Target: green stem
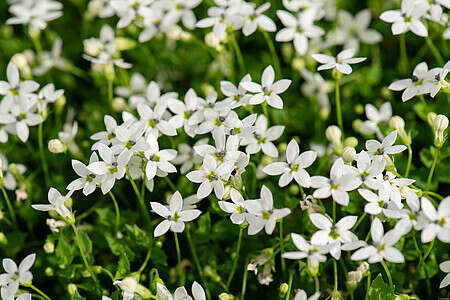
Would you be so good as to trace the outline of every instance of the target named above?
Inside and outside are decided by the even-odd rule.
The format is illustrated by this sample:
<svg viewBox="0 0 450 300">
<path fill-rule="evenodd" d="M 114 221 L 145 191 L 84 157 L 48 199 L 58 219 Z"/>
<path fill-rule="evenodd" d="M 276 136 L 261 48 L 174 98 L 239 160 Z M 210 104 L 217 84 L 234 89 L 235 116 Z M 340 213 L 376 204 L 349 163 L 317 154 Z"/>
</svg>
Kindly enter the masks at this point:
<svg viewBox="0 0 450 300">
<path fill-rule="evenodd" d="M 6 202 L 7 208 L 8 206 L 9 213 L 14 224 L 16 223 L 16 216 L 13 208 L 7 193 L 3 185 L 3 178 L 2 181 L 0 184 L 1 189 Z"/>
<path fill-rule="evenodd" d="M 439 154 L 439 148 L 436 148 L 435 151 L 433 161 L 431 168 L 429 172 L 426 187 L 426 189 L 427 191 L 431 183 L 433 175 L 437 162 Z"/>
<path fill-rule="evenodd" d="M 337 121 L 338 125 L 341 130 L 342 133 L 343 131 L 343 125 L 341 108 L 340 93 L 340 89 L 339 80 L 338 78 L 335 82 L 335 91 L 336 109 Z"/>
<path fill-rule="evenodd" d="M 245 72 L 245 66 L 242 54 L 238 44 L 235 38 L 233 33 L 230 33 L 229 36 L 230 41 L 235 51 L 239 66 L 242 72 Z"/>
<path fill-rule="evenodd" d="M 292 270 L 291 269 L 289 276 L 288 287 L 288 291 L 286 295 L 286 300 L 289 300 L 291 295 L 292 284 L 294 275 L 294 271 Z"/>
<path fill-rule="evenodd" d="M 148 251 L 145 259 L 143 263 L 138 271 L 139 274 L 143 272 L 151 256 L 152 248 L 151 246 Z"/>
<path fill-rule="evenodd" d="M 226 286 L 229 287 L 233 278 L 235 271 L 236 271 L 237 263 L 239 259 L 239 253 L 241 245 L 243 233 L 243 229 L 244 228 L 240 227 L 239 235 L 237 245 L 235 256 L 233 262 L 232 269 L 227 280 Z"/>
<path fill-rule="evenodd" d="M 266 31 L 262 30 L 261 31 L 263 34 L 269 49 L 271 54 L 273 63 L 275 68 L 276 74 L 279 74 L 277 75 L 282 76 L 281 71 L 280 62 L 277 55 L 276 50 L 272 41 L 269 35 Z"/>
<path fill-rule="evenodd" d="M 430 191 L 423 191 L 423 194 L 427 194 L 431 196 L 433 196 L 439 199 L 440 200 L 444 199 L 445 198 L 437 193 Z"/>
<path fill-rule="evenodd" d="M 381 260 L 381 262 L 380 262 L 384 269 L 388 278 L 389 283 L 391 291 L 392 289 L 393 291 L 393 284 L 391 275 L 389 270 L 385 262 L 383 261 L 385 260 Z"/>
<path fill-rule="evenodd" d="M 241 296 L 240 300 L 244 300 L 245 298 L 246 287 L 247 283 L 248 271 L 248 258 L 244 266 L 244 271 L 242 285 L 241 292 Z"/>
<path fill-rule="evenodd" d="M 112 80 L 108 80 L 108 101 L 111 108 L 112 108 L 113 104 L 113 82 Z"/>
<path fill-rule="evenodd" d="M 435 58 L 440 66 L 441 66 L 445 63 L 444 62 L 441 55 L 439 51 L 435 46 L 433 43 L 433 42 L 429 36 L 425 37 L 427 45 Z"/>
<path fill-rule="evenodd" d="M 284 247 L 283 230 L 283 219 L 281 219 L 280 222 L 279 234 L 280 244 L 281 253 L 284 253 Z M 285 261 L 282 255 L 281 256 L 281 261 L 282 271 L 284 272 L 286 267 L 285 265 Z"/>
<path fill-rule="evenodd" d="M 317 275 L 318 274 L 314 275 L 315 289 L 315 291 L 316 293 L 320 291 L 320 283 Z"/>
<path fill-rule="evenodd" d="M 408 66 L 407 56 L 406 49 L 406 45 L 405 34 L 401 34 L 400 37 L 400 57 L 399 66 L 400 72 L 404 74 L 407 72 Z"/>
<path fill-rule="evenodd" d="M 365 300 L 367 300 L 369 296 L 369 293 L 371 281 L 371 274 L 369 270 L 367 278 L 367 284 L 366 291 Z"/>
<path fill-rule="evenodd" d="M 353 228 L 352 231 L 356 230 L 357 228 L 366 216 L 367 214 L 365 211 L 363 214 L 359 219 Z"/>
<path fill-rule="evenodd" d="M 44 298 L 47 300 L 51 300 L 52 299 L 48 296 L 38 288 L 32 284 L 28 284 L 30 285 L 25 285 L 23 286 L 29 287 L 39 294 Z"/>
<path fill-rule="evenodd" d="M 86 268 L 92 277 L 92 278 L 96 284 L 97 288 L 98 286 L 98 281 L 87 260 L 82 246 L 81 241 L 79 237 L 78 231 L 74 223 L 72 221 L 71 226 L 75 234 L 75 236 L 79 250 Z"/>
<path fill-rule="evenodd" d="M 176 193 L 177 189 L 176 187 L 168 176 L 165 176 L 164 178 L 174 193 L 175 191 Z"/>
<path fill-rule="evenodd" d="M 337 292 L 338 288 L 338 279 L 337 275 L 338 277 L 337 270 L 337 263 L 335 259 L 333 259 L 334 273 L 334 287 L 333 291 L 336 292 Z"/>
<path fill-rule="evenodd" d="M 49 187 L 49 182 L 48 167 L 45 155 L 43 144 L 43 123 L 40 123 L 38 127 L 38 134 L 39 152 L 43 169 L 44 173 L 44 178 L 46 186 L 47 187 Z"/>
<path fill-rule="evenodd" d="M 408 144 L 407 146 L 408 150 L 408 160 L 406 169 L 405 173 L 405 177 L 408 177 L 409 174 L 412 161 L 412 150 L 411 145 Z"/>
<path fill-rule="evenodd" d="M 262 105 L 263 112 L 265 117 L 266 117 L 267 123 L 268 127 L 270 123 L 270 121 L 269 114 L 267 106 L 267 102 L 263 102 Z"/>
<path fill-rule="evenodd" d="M 333 200 L 332 199 L 333 211 L 332 213 L 333 219 L 334 224 L 336 221 L 336 202 Z"/>
<path fill-rule="evenodd" d="M 144 212 L 144 217 L 147 223 L 151 226 L 151 219 L 143 198 L 142 198 L 138 188 L 136 184 L 132 178 L 129 172 L 128 167 L 126 167 L 126 173 L 129 180 L 133 188 L 136 195 L 141 206 L 141 208 Z"/>
<path fill-rule="evenodd" d="M 302 199 L 300 200 L 304 200 L 305 198 L 305 193 L 303 188 L 300 184 L 299 187 L 299 188 L 301 196 Z"/>
<path fill-rule="evenodd" d="M 418 267 L 421 268 L 424 263 L 431 252 L 431 251 L 433 248 L 436 238 L 434 239 L 433 239 L 427 250 L 424 255 L 422 260 L 420 262 L 419 260 L 419 264 Z"/>
<path fill-rule="evenodd" d="M 113 201 L 115 209 L 116 219 L 115 226 L 115 230 L 117 231 L 119 230 L 120 222 L 120 212 L 118 204 L 116 199 L 113 193 L 110 190 L 109 194 Z"/>
<path fill-rule="evenodd" d="M 188 242 L 194 261 L 194 263 L 199 274 L 201 280 L 205 289 L 207 295 L 207 299 L 211 299 L 211 295 L 206 281 L 205 281 L 203 273 L 203 269 L 201 267 L 199 259 L 197 254 L 196 249 L 191 236 L 190 231 L 190 227 L 185 230 Z"/>
<path fill-rule="evenodd" d="M 419 261 L 423 260 L 422 259 L 422 254 L 418 245 L 416 238 L 415 230 L 416 229 L 412 228 L 412 236 L 414 244 L 416 251 L 418 254 L 420 259 Z"/>
<path fill-rule="evenodd" d="M 174 232 L 174 238 L 176 247 L 177 257 L 178 264 L 177 265 L 178 270 L 178 274 L 180 282 L 181 283 L 183 282 L 182 277 L 182 272 L 181 257 L 181 253 L 179 244 L 178 237 L 176 232 Z M 182 283 L 181 285 L 183 285 Z"/>
</svg>

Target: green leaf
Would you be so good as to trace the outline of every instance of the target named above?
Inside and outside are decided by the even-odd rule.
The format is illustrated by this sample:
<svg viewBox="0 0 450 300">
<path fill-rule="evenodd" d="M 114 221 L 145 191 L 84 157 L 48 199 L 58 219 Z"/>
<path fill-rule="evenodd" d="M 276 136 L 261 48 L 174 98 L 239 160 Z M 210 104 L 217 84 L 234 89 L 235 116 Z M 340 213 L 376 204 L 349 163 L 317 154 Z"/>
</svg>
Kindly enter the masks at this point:
<svg viewBox="0 0 450 300">
<path fill-rule="evenodd" d="M 115 279 L 119 279 L 122 278 L 129 273 L 130 273 L 130 263 L 127 255 L 125 254 L 127 253 L 122 253 L 119 260 L 117 270 L 115 275 Z"/>
<path fill-rule="evenodd" d="M 99 217 L 98 219 L 100 224 L 104 225 L 105 226 L 111 226 L 115 223 L 112 220 L 116 219 L 114 214 L 110 208 L 99 208 L 97 209 L 96 208 L 96 213 L 97 213 Z"/>
<path fill-rule="evenodd" d="M 86 300 L 86 298 L 84 298 L 84 297 L 80 295 L 78 291 L 76 291 L 74 295 L 74 298 L 72 299 L 77 300 Z"/>
<path fill-rule="evenodd" d="M 92 242 L 89 237 L 87 233 L 85 231 L 81 231 L 81 230 L 77 233 L 79 233 L 80 239 L 82 246 L 86 253 L 91 253 L 92 251 Z"/>
<path fill-rule="evenodd" d="M 121 255 L 122 252 L 124 252 L 124 247 L 118 240 L 114 238 L 111 234 L 107 233 L 106 235 L 105 233 L 105 237 L 109 247 L 110 248 L 112 253 L 117 256 Z"/>
<path fill-rule="evenodd" d="M 151 255 L 150 257 L 153 263 L 165 266 L 167 265 L 167 256 L 164 251 L 160 248 L 158 247 L 154 247 L 152 250 Z"/>
<path fill-rule="evenodd" d="M 197 229 L 194 234 L 194 239 L 197 244 L 202 243 L 207 243 L 210 239 L 211 226 L 211 222 L 210 213 L 208 212 L 204 214 L 198 219 L 198 225 Z"/>
<path fill-rule="evenodd" d="M 431 167 L 433 160 L 433 156 L 432 151 L 428 148 L 423 148 L 420 152 L 420 158 L 422 162 L 427 168 L 431 168 Z"/>
<path fill-rule="evenodd" d="M 65 240 L 62 235 L 61 237 L 60 235 L 57 246 L 55 250 L 55 254 L 60 264 L 65 265 L 69 265 L 72 261 L 74 257 L 73 250 L 72 246 L 67 242 Z"/>
<path fill-rule="evenodd" d="M 136 225 L 134 225 L 134 235 L 136 239 L 136 243 L 139 245 L 144 246 L 150 246 L 151 242 L 146 232 L 141 229 Z"/>
<path fill-rule="evenodd" d="M 380 273 L 372 283 L 369 290 L 369 300 L 394 300 L 395 298 L 394 289 L 390 289 L 389 285 L 384 282 Z"/>
</svg>

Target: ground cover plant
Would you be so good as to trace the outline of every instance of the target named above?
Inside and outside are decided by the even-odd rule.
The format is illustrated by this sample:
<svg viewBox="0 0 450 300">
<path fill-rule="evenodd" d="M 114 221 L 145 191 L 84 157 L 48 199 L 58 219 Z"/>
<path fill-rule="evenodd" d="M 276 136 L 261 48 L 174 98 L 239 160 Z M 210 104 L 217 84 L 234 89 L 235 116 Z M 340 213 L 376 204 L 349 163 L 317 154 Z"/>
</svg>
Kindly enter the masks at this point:
<svg viewBox="0 0 450 300">
<path fill-rule="evenodd" d="M 0 296 L 3 300 L 52 299 L 176 299 L 285 299 L 306 300 L 329 299 L 445 299 L 450 296 L 450 149 L 447 142 L 450 84 L 446 78 L 450 70 L 449 0 L 270 0 L 8 0 L 0 2 L 0 98 Z"/>
</svg>

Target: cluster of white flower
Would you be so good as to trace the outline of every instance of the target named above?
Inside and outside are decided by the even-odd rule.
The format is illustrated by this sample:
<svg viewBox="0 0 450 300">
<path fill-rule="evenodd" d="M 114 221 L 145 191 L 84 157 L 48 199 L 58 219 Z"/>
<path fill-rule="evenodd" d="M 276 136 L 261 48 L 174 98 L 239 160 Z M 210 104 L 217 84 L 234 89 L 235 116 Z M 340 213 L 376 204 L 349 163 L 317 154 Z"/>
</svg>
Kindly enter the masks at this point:
<svg viewBox="0 0 450 300">
<path fill-rule="evenodd" d="M 2 263 L 4 270 L 5 268 L 6 273 L 0 274 L 0 278 L 1 296 L 3 300 L 31 300 L 31 294 L 27 293 L 22 293 L 16 299 L 15 296 L 16 292 L 18 292 L 20 284 L 28 287 L 33 278 L 33 276 L 30 270 L 36 258 L 36 254 L 31 254 L 26 257 L 23 260 L 18 266 L 12 259 L 7 258 L 3 259 Z"/>
<path fill-rule="evenodd" d="M 48 84 L 39 90 L 39 85 L 37 82 L 30 80 L 21 81 L 18 68 L 11 62 L 7 66 L 7 81 L 0 81 L 0 95 L 4 95 L 0 103 L 0 142 L 4 143 L 8 141 L 8 134 L 17 135 L 22 142 L 27 142 L 29 135 L 29 126 L 36 126 L 43 122 L 47 116 L 47 105 L 54 102 L 63 95 L 64 90 L 55 90 L 54 84 Z"/>
<path fill-rule="evenodd" d="M 438 92 L 442 89 L 447 91 L 450 90 L 450 84 L 445 80 L 450 70 L 450 61 L 448 61 L 442 68 L 438 67 L 428 70 L 427 62 L 421 62 L 415 67 L 411 78 L 399 80 L 392 83 L 388 88 L 394 91 L 403 91 L 402 96 L 402 101 L 404 102 L 409 100 L 418 95 L 430 94 L 430 96 L 434 98 Z"/>
<path fill-rule="evenodd" d="M 7 24 L 22 24 L 29 25 L 31 30 L 44 30 L 47 26 L 47 22 L 58 18 L 63 15 L 62 10 L 63 6 L 60 2 L 52 0 L 18 0 L 20 1 L 8 0 L 13 3 L 9 8 L 9 12 L 15 16 L 7 20 Z"/>
</svg>

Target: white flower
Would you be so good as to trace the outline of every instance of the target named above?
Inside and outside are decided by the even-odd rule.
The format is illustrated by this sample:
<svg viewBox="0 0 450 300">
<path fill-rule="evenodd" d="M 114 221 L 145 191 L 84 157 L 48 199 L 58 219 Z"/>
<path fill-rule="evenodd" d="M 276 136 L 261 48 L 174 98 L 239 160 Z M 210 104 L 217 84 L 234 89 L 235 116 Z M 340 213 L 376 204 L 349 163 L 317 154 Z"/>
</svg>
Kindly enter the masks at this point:
<svg viewBox="0 0 450 300">
<path fill-rule="evenodd" d="M 117 25 L 117 28 L 122 28 L 127 26 L 138 16 L 144 16 L 146 11 L 150 9 L 149 5 L 154 1 L 150 0 L 112 0 L 111 5 L 120 19 Z"/>
<path fill-rule="evenodd" d="M 401 219 L 397 222 L 395 226 L 395 230 L 399 231 L 403 235 L 408 234 L 413 227 L 417 230 L 422 230 L 425 224 L 426 224 L 426 220 L 423 215 L 419 213 L 420 209 L 419 199 L 416 193 L 412 190 L 410 190 L 407 195 L 406 199 L 409 209 L 401 209 Z"/>
<path fill-rule="evenodd" d="M 97 185 L 100 185 L 103 179 L 102 176 L 98 176 L 89 171 L 86 165 L 81 162 L 77 160 L 72 160 L 72 166 L 75 172 L 80 178 L 76 179 L 70 183 L 67 187 L 68 190 L 72 190 L 74 191 L 78 190 L 83 189 L 83 194 L 86 196 L 94 192 Z M 94 151 L 90 156 L 89 165 L 99 160 L 97 155 Z"/>
<path fill-rule="evenodd" d="M 397 154 L 407 149 L 406 145 L 392 145 L 395 143 L 397 136 L 397 131 L 395 130 L 385 137 L 381 143 L 376 140 L 367 140 L 365 145 L 369 155 L 374 156 L 378 156 L 383 157 L 386 161 L 390 162 L 389 155 Z"/>
<path fill-rule="evenodd" d="M 356 155 L 356 168 L 352 168 L 357 176 L 359 176 L 362 183 L 372 189 L 378 190 L 382 187 L 383 181 L 377 177 L 381 175 L 385 168 L 386 162 L 383 158 L 378 156 L 371 158 L 366 151 L 362 150 L 361 152 Z"/>
<path fill-rule="evenodd" d="M 339 204 L 345 206 L 347 206 L 349 202 L 349 198 L 348 191 L 351 191 L 357 188 L 361 183 L 361 181 L 351 173 L 351 169 L 345 165 L 342 158 L 338 158 L 333 164 L 330 171 L 330 179 L 322 176 L 315 176 L 311 177 L 311 187 L 318 189 L 313 193 L 313 197 L 320 199 L 324 199 L 332 196 L 333 200 Z"/>
<path fill-rule="evenodd" d="M 175 159 L 172 160 L 172 164 L 181 165 L 180 172 L 183 174 L 192 169 L 196 165 L 200 165 L 203 161 L 203 157 L 198 154 L 194 149 L 197 146 L 204 145 L 208 143 L 208 138 L 204 138 L 199 140 L 194 144 L 193 148 L 189 145 L 185 143 L 180 143 L 178 146 L 178 154 Z"/>
<path fill-rule="evenodd" d="M 302 56 L 306 54 L 309 45 L 308 40 L 319 37 L 324 34 L 324 30 L 321 28 L 313 24 L 315 15 L 309 11 L 305 11 L 298 14 L 296 18 L 288 12 L 281 10 L 277 10 L 277 15 L 278 17 L 286 28 L 279 31 L 276 36 L 276 41 L 283 42 L 293 41 L 296 50 L 298 54 Z"/>
<path fill-rule="evenodd" d="M 109 146 L 116 138 L 116 131 L 118 126 L 116 120 L 112 117 L 109 115 L 105 115 L 104 117 L 104 121 L 106 129 L 106 131 L 97 132 L 90 137 L 93 140 L 98 141 L 92 145 L 91 150 L 97 150 L 99 144 L 103 144 L 107 146 Z"/>
<path fill-rule="evenodd" d="M 70 198 L 73 193 L 73 191 L 69 191 L 65 196 L 61 195 L 59 191 L 52 187 L 51 187 L 48 192 L 48 200 L 50 204 L 33 204 L 32 207 L 33 208 L 40 211 L 55 211 L 61 216 L 64 218 L 68 218 L 72 216 L 70 211 L 65 205 L 66 200 Z"/>
<path fill-rule="evenodd" d="M 256 83 L 248 81 L 244 82 L 241 82 L 242 86 L 248 91 L 256 94 L 252 96 L 249 100 L 249 104 L 255 105 L 260 104 L 266 101 L 268 105 L 278 109 L 283 109 L 283 102 L 279 95 L 288 89 L 289 85 L 290 85 L 292 80 L 284 79 L 274 82 L 275 78 L 275 73 L 273 67 L 269 65 L 263 72 L 261 79 L 261 84 Z"/>
<path fill-rule="evenodd" d="M 200 145 L 194 146 L 194 149 L 200 156 L 205 157 L 206 155 L 210 155 L 214 157 L 220 163 L 227 161 L 231 161 L 235 162 L 240 156 L 243 152 L 238 151 L 239 145 L 239 137 L 235 135 L 231 135 L 227 138 L 223 129 L 224 128 L 213 131 L 212 135 L 214 139 L 215 143 L 215 147 L 211 145 L 207 144 Z"/>
<path fill-rule="evenodd" d="M 170 5 L 169 11 L 166 13 L 162 22 L 162 26 L 167 28 L 178 23 L 180 19 L 185 27 L 189 29 L 195 29 L 196 18 L 192 10 L 202 2 L 202 0 L 176 0 L 174 1 L 170 1 L 169 5 Z"/>
<path fill-rule="evenodd" d="M 251 82 L 251 76 L 247 73 L 241 80 L 237 87 L 232 83 L 228 81 L 221 81 L 220 84 L 222 93 L 227 97 L 223 101 L 228 104 L 232 110 L 243 105 L 248 104 L 251 97 L 243 86 L 242 83 L 247 82 Z"/>
<path fill-rule="evenodd" d="M 12 5 L 9 9 L 9 12 L 15 16 L 7 20 L 7 24 L 28 24 L 31 28 L 36 29 L 44 30 L 47 26 L 47 22 L 58 18 L 63 15 L 62 11 L 63 5 L 57 1 L 47 0 L 41 0 L 37 1 L 21 1 Z"/>
<path fill-rule="evenodd" d="M 437 75 L 436 73 L 434 80 L 432 82 L 432 86 L 430 89 L 430 96 L 434 98 L 436 94 L 440 91 L 441 87 L 448 84 L 445 80 L 450 70 L 450 61 L 448 61 L 440 71 Z"/>
<path fill-rule="evenodd" d="M 435 79 L 436 71 L 433 69 L 429 71 L 426 62 L 421 62 L 414 68 L 412 77 L 407 79 L 398 80 L 390 84 L 388 88 L 395 91 L 399 91 L 404 90 L 402 94 L 402 101 L 405 102 L 417 95 L 421 95 L 423 94 L 430 93 L 432 88 L 432 83 L 431 81 Z"/>
<path fill-rule="evenodd" d="M 305 291 L 303 290 L 298 290 L 295 295 L 294 298 L 294 300 L 318 300 L 320 296 L 320 292 L 317 292 L 312 295 L 309 298 L 307 295 Z"/>
<path fill-rule="evenodd" d="M 43 119 L 41 115 L 34 113 L 35 107 L 32 103 L 28 103 L 26 107 L 21 108 L 21 105 L 14 105 L 11 109 L 9 115 L 0 115 L 3 119 L 1 123 L 6 122 L 5 129 L 6 131 L 17 135 L 22 142 L 26 142 L 29 137 L 29 130 L 28 126 L 35 126 L 43 122 Z"/>
<path fill-rule="evenodd" d="M 389 23 L 393 23 L 391 28 L 394 35 L 402 34 L 410 30 L 415 34 L 419 36 L 424 37 L 429 36 L 425 25 L 421 22 L 420 18 L 424 16 L 426 12 L 428 7 L 428 3 L 424 1 L 406 0 L 402 0 L 401 6 L 401 10 L 391 10 L 383 12 L 380 16 L 380 19 L 384 21 Z"/>
<path fill-rule="evenodd" d="M 148 160 L 145 170 L 146 174 L 148 180 L 153 179 L 156 175 L 162 177 L 166 176 L 168 172 L 169 173 L 176 173 L 177 171 L 174 165 L 170 163 L 176 156 L 176 150 L 168 149 L 160 150 L 157 139 L 153 136 L 149 135 L 147 139 L 147 144 L 150 146 L 148 150 L 145 151 L 145 156 Z"/>
<path fill-rule="evenodd" d="M 6 300 L 13 299 L 15 294 L 18 290 L 20 284 L 29 282 L 34 278 L 30 270 L 35 260 L 36 256 L 37 255 L 33 253 L 24 258 L 18 267 L 12 259 L 8 258 L 4 258 L 2 262 L 4 270 L 7 272 L 0 275 L 0 280 L 1 294 L 2 298 Z M 21 300 L 28 299 L 24 295 Z"/>
<path fill-rule="evenodd" d="M 400 218 L 401 214 L 400 209 L 401 209 L 395 201 L 390 201 L 390 194 L 388 189 L 380 189 L 377 195 L 371 191 L 366 189 L 358 189 L 359 194 L 366 200 L 370 203 L 365 205 L 364 211 L 372 215 L 377 215 L 382 213 L 388 218 Z"/>
<path fill-rule="evenodd" d="M 330 113 L 330 105 L 329 101 L 328 94 L 331 90 L 331 86 L 325 81 L 319 73 L 313 73 L 305 68 L 300 70 L 301 75 L 306 81 L 301 87 L 302 92 L 306 95 L 311 97 L 315 96 L 320 107 Z"/>
<path fill-rule="evenodd" d="M 421 203 L 422 211 L 426 218 L 426 224 L 421 234 L 421 239 L 423 243 L 427 243 L 433 240 L 436 236 L 441 241 L 445 243 L 450 243 L 450 195 L 440 201 L 437 211 L 436 209 L 428 198 L 424 197 L 421 198 Z"/>
<path fill-rule="evenodd" d="M 247 203 L 242 196 L 236 189 L 232 188 L 230 192 L 230 195 L 232 202 L 223 201 L 219 201 L 218 203 L 221 209 L 226 212 L 231 214 L 230 218 L 233 224 L 241 224 L 248 219 L 249 214 L 247 208 Z"/>
<path fill-rule="evenodd" d="M 167 100 L 168 107 L 175 115 L 171 117 L 169 123 L 176 129 L 183 127 L 186 134 L 190 136 L 190 137 L 194 137 L 196 133 L 197 125 L 199 122 L 203 121 L 203 115 L 199 110 L 201 106 L 204 102 L 204 100 L 198 97 L 193 89 L 189 89 L 184 98 L 184 102 L 177 99 L 172 98 Z"/>
<path fill-rule="evenodd" d="M 367 59 L 364 57 L 353 57 L 355 54 L 355 49 L 347 49 L 342 51 L 335 57 L 327 55 L 321 54 L 313 54 L 312 57 L 317 61 L 323 65 L 318 67 L 317 71 L 336 68 L 337 71 L 344 74 L 348 74 L 352 73 L 352 69 L 350 64 L 354 64 L 359 63 Z"/>
<path fill-rule="evenodd" d="M 345 49 L 353 48 L 355 49 L 359 49 L 359 41 L 368 44 L 374 44 L 379 43 L 382 39 L 382 35 L 377 31 L 373 29 L 368 28 L 370 24 L 371 18 L 371 13 L 369 9 L 365 9 L 360 11 L 353 17 L 350 13 L 345 10 L 339 10 L 338 15 L 338 24 L 335 31 L 331 33 L 332 39 L 339 44 L 344 44 Z"/>
<path fill-rule="evenodd" d="M 247 208 L 250 214 L 248 217 L 249 226 L 248 230 L 248 234 L 252 235 L 256 234 L 264 228 L 266 233 L 270 235 L 273 231 L 276 225 L 276 221 L 290 214 L 290 208 L 274 209 L 273 206 L 273 197 L 271 191 L 264 185 L 263 185 L 260 192 L 260 199 L 256 200 L 247 200 Z"/>
<path fill-rule="evenodd" d="M 192 299 L 188 294 L 185 288 L 184 287 L 180 287 L 176 289 L 174 294 L 172 295 L 170 291 L 163 285 L 159 283 L 157 283 L 157 295 L 158 299 L 165 300 L 192 300 Z M 192 291 L 193 299 L 196 300 L 206 300 L 206 296 L 204 290 L 200 284 L 198 282 L 194 281 L 192 285 Z"/>
<path fill-rule="evenodd" d="M 336 259 L 340 259 L 341 253 L 341 244 L 343 244 L 357 241 L 358 240 L 357 236 L 350 231 L 350 230 L 355 224 L 358 218 L 357 216 L 347 216 L 339 220 L 336 224 L 332 224 L 330 220 L 325 216 L 321 214 L 317 213 L 313 213 L 309 215 L 312 222 L 319 230 L 315 232 L 311 238 L 311 243 L 317 245 L 330 245 L 330 254 Z"/>
<path fill-rule="evenodd" d="M 281 136 L 284 130 L 284 126 L 274 126 L 267 128 L 268 125 L 266 117 L 264 115 L 260 115 L 257 119 L 255 125 L 255 132 L 252 136 L 248 137 L 244 137 L 241 141 L 241 145 L 246 147 L 246 152 L 249 154 L 253 154 L 257 153 L 262 150 L 264 154 L 273 157 L 278 157 L 278 151 L 276 147 L 272 142 L 277 139 Z"/>
<path fill-rule="evenodd" d="M 386 260 L 393 263 L 404 263 L 404 258 L 401 252 L 393 246 L 396 242 L 397 243 L 401 236 L 395 229 L 391 230 L 384 234 L 384 230 L 381 222 L 377 217 L 372 221 L 371 228 L 371 234 L 373 245 L 366 246 L 360 249 L 353 253 L 351 257 L 352 260 L 364 260 L 368 259 L 368 263 L 376 263 L 381 261 Z"/>
<path fill-rule="evenodd" d="M 158 102 L 153 110 L 146 104 L 137 104 L 137 110 L 140 117 L 140 121 L 145 124 L 146 132 L 146 136 L 151 135 L 157 137 L 161 134 L 169 136 L 173 136 L 177 135 L 176 129 L 167 121 L 163 119 L 163 115 L 166 113 L 167 103 L 163 102 Z"/>
<path fill-rule="evenodd" d="M 150 291 L 138 282 L 136 276 L 130 276 L 126 277 L 121 280 L 116 280 L 112 283 L 115 285 L 118 285 L 122 291 L 122 294 L 123 300 L 130 300 L 137 299 L 135 298 L 141 299 L 140 295 L 144 298 L 148 298 Z"/>
<path fill-rule="evenodd" d="M 232 169 L 233 171 L 234 163 L 231 161 L 227 161 L 221 164 L 218 164 L 217 160 L 213 157 L 209 155 L 205 155 L 201 169 L 199 170 L 192 171 L 186 175 L 189 180 L 195 183 L 201 183 L 197 191 L 197 196 L 200 200 L 206 197 L 212 192 L 213 188 L 217 198 L 222 199 L 224 192 L 224 182 L 221 180 L 227 181 L 230 176 Z"/>
<path fill-rule="evenodd" d="M 213 27 L 213 32 L 216 37 L 219 38 L 226 32 L 227 27 L 230 27 L 235 30 L 242 26 L 242 16 L 238 15 L 239 9 L 231 8 L 229 1 L 216 1 L 216 4 L 220 7 L 210 7 L 208 10 L 208 17 L 197 22 L 195 27 L 204 28 Z M 236 4 L 242 4 L 240 1 Z"/>
<path fill-rule="evenodd" d="M 381 139 L 384 137 L 379 128 L 377 124 L 383 123 L 387 123 L 392 115 L 392 108 L 390 103 L 386 102 L 380 106 L 379 110 L 371 104 L 365 104 L 365 112 L 368 120 L 364 121 L 360 127 L 359 130 L 362 134 L 366 135 L 370 135 L 376 133 L 377 137 Z"/>
<path fill-rule="evenodd" d="M 286 252 L 282 254 L 282 257 L 289 259 L 300 259 L 307 258 L 308 264 L 312 269 L 317 268 L 320 262 L 326 262 L 326 256 L 324 255 L 328 253 L 328 247 L 326 246 L 315 245 L 311 244 L 304 239 L 301 235 L 295 233 L 291 233 L 291 237 L 294 244 L 299 251 Z"/>
<path fill-rule="evenodd" d="M 115 87 L 114 92 L 116 94 L 121 97 L 128 98 L 130 98 L 130 104 L 134 107 L 136 107 L 130 97 L 134 97 L 139 98 L 140 101 L 142 98 L 142 102 L 145 102 L 146 84 L 146 80 L 142 74 L 138 73 L 133 73 L 131 76 L 129 86 L 119 86 Z"/>
<path fill-rule="evenodd" d="M 294 179 L 301 186 L 306 188 L 310 187 L 311 183 L 311 179 L 309 173 L 304 169 L 312 165 L 316 158 L 318 154 L 314 151 L 307 151 L 300 154 L 300 150 L 298 144 L 293 138 L 289 143 L 287 147 L 286 154 L 286 158 L 287 162 L 275 162 L 270 164 L 266 166 L 263 170 L 266 174 L 273 176 L 278 175 L 282 175 L 279 180 L 279 186 L 283 187 L 287 185 Z"/>
<path fill-rule="evenodd" d="M 71 71 L 75 73 L 76 68 L 72 65 L 70 61 L 62 57 L 61 58 L 62 48 L 62 38 L 56 38 L 53 44 L 51 51 L 44 51 L 42 54 L 42 58 L 39 62 L 40 64 L 32 70 L 34 75 L 41 76 L 47 73 L 50 69 L 55 68 L 59 70 L 66 71 Z"/>
<path fill-rule="evenodd" d="M 273 20 L 263 14 L 266 10 L 270 8 L 270 2 L 266 2 L 257 8 L 253 4 L 244 7 L 247 8 L 241 13 L 247 17 L 242 28 L 242 30 L 245 36 L 248 36 L 254 33 L 258 28 L 258 27 L 267 32 L 272 32 L 276 31 L 276 26 Z"/>
<path fill-rule="evenodd" d="M 450 260 L 443 262 L 439 265 L 440 270 L 443 272 L 447 273 L 447 274 L 441 282 L 439 288 L 443 288 L 449 285 L 450 283 Z"/>
<path fill-rule="evenodd" d="M 197 218 L 201 213 L 201 211 L 196 209 L 183 210 L 183 200 L 181 195 L 179 191 L 176 191 L 172 196 L 169 204 L 169 208 L 157 202 L 150 202 L 152 210 L 159 215 L 166 219 L 157 225 L 154 231 L 154 236 L 157 237 L 162 235 L 166 233 L 169 229 L 176 233 L 180 233 L 184 231 L 185 226 L 184 222 L 188 222 L 193 220 Z"/>
</svg>

